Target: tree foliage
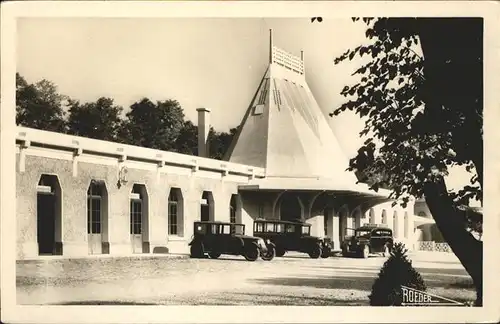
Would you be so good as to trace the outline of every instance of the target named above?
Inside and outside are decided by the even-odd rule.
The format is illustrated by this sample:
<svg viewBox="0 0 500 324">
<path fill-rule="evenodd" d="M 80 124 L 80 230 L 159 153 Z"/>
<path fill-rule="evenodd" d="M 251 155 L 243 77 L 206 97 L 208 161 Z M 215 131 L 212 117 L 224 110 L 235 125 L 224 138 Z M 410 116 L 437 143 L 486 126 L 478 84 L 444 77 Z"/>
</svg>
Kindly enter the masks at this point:
<svg viewBox="0 0 500 324">
<path fill-rule="evenodd" d="M 74 135 L 92 138 L 109 141 L 117 141 L 122 120 L 120 116 L 122 112 L 123 108 L 114 104 L 113 99 L 102 97 L 94 102 L 86 103 L 82 104 L 78 101 L 70 100 L 69 106 L 68 129 L 68 133 Z"/>
<path fill-rule="evenodd" d="M 115 104 L 112 98 L 102 97 L 93 102 L 82 103 L 59 93 L 55 84 L 45 79 L 33 84 L 28 83 L 20 74 L 16 74 L 16 119 L 18 125 L 51 131 L 62 132 L 85 137 L 175 152 L 193 155 L 197 155 L 198 137 L 197 126 L 189 120 L 185 120 L 183 109 L 176 100 L 154 101 L 147 98 L 143 98 L 131 105 L 129 110 L 123 119 L 123 108 Z M 210 158 L 221 159 L 229 147 L 235 132 L 234 128 L 228 132 L 217 132 L 211 127 L 209 137 Z"/>
<path fill-rule="evenodd" d="M 21 125 L 49 131 L 66 132 L 65 113 L 64 109 L 67 97 L 59 94 L 57 90 L 57 86 L 53 83 L 44 79 L 30 85 L 18 72 L 16 75 L 16 123 Z"/>
<path fill-rule="evenodd" d="M 225 132 L 217 132 L 211 127 L 209 134 L 209 154 L 211 158 L 222 160 L 225 154 L 230 146 L 233 139 L 236 133 L 237 128 L 231 128 L 229 133 Z"/>
<path fill-rule="evenodd" d="M 144 98 L 139 101 L 131 105 L 130 110 L 126 115 L 126 120 L 123 126 L 125 130 L 123 134 L 126 138 L 129 144 L 167 151 L 175 150 L 175 141 L 179 135 L 184 123 L 184 113 L 179 103 L 174 100 L 158 101 L 155 103 L 147 98 Z"/>
<path fill-rule="evenodd" d="M 371 188 L 376 190 L 383 184 L 392 190 L 391 196 L 405 205 L 412 197 L 424 197 L 441 233 L 473 279 L 478 293 L 478 304 L 482 304 L 482 244 L 468 230 L 461 206 L 468 206 L 472 198 L 482 202 L 483 163 L 483 107 L 482 48 L 483 24 L 482 19 L 470 18 L 355 18 L 352 20 L 366 25 L 366 43 L 345 52 L 334 60 L 336 64 L 356 58 L 367 60 L 352 74 L 358 77 L 358 82 L 344 87 L 341 93 L 347 100 L 331 114 L 336 115 L 348 110 L 354 112 L 365 119 L 365 126 L 359 135 L 366 136 L 366 140 L 355 157 L 350 160 L 349 169 L 380 175 L 372 179 Z M 450 169 L 462 165 L 470 174 L 470 183 L 455 191 L 449 191 L 444 180 Z"/>
<path fill-rule="evenodd" d="M 423 193 L 423 184 L 427 179 L 431 169 L 436 169 L 442 175 L 447 175 L 450 166 L 464 165 L 471 174 L 471 184 L 454 194 L 457 204 L 468 204 L 470 199 L 482 200 L 481 181 L 474 162 L 480 162 L 482 168 L 482 103 L 480 91 L 475 89 L 473 97 L 465 94 L 470 92 L 463 92 L 458 100 L 454 98 L 463 86 L 460 82 L 453 82 L 457 87 L 449 89 L 453 94 L 443 91 L 436 96 L 428 81 L 428 71 L 442 64 L 445 71 L 457 75 L 457 70 L 481 68 L 481 54 L 468 49 L 467 51 L 473 66 L 464 67 L 465 54 L 458 55 L 452 52 L 457 49 L 455 45 L 434 62 L 427 63 L 424 73 L 424 60 L 422 55 L 418 53 L 421 35 L 419 26 L 430 23 L 432 29 L 432 19 L 374 19 L 367 18 L 363 20 L 367 25 L 366 36 L 370 43 L 348 50 L 335 60 L 337 64 L 345 60 L 370 56 L 369 61 L 357 69 L 353 74 L 360 76 L 359 82 L 350 86 L 345 86 L 341 94 L 350 99 L 332 113 L 337 114 L 349 109 L 366 118 L 365 126 L 360 135 L 368 137 L 355 158 L 351 160 L 350 169 L 366 169 L 373 174 L 384 174 L 372 184 L 375 189 L 384 182 L 394 191 L 394 197 L 404 199 L 410 195 L 421 197 Z M 440 85 L 440 89 L 451 86 Z M 383 143 L 378 147 L 375 143 Z M 453 39 L 453 33 L 448 36 Z"/>
</svg>

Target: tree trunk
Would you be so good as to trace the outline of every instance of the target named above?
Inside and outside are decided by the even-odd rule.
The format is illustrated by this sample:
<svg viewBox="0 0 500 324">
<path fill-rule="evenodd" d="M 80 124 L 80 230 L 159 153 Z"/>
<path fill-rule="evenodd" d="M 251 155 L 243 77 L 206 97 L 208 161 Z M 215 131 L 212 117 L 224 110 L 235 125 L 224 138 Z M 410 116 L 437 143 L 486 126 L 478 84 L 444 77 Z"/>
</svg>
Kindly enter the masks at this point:
<svg viewBox="0 0 500 324">
<path fill-rule="evenodd" d="M 426 202 L 438 228 L 454 253 L 458 258 L 471 277 L 476 288 L 476 306 L 482 306 L 483 266 L 483 249 L 482 242 L 475 239 L 472 234 L 467 231 L 464 225 L 459 211 L 455 209 L 452 201 L 447 192 L 443 178 L 439 178 L 432 182 L 427 182 L 424 186 L 424 193 Z"/>
</svg>

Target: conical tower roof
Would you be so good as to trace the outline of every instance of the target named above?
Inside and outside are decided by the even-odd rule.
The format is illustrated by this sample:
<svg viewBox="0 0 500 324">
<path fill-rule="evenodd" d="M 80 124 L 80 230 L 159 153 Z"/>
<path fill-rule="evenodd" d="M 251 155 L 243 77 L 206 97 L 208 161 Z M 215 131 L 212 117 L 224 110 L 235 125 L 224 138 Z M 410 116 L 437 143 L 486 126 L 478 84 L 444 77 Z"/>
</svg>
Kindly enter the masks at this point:
<svg viewBox="0 0 500 324">
<path fill-rule="evenodd" d="M 357 179 L 353 172 L 344 171 L 348 165 L 348 161 L 306 81 L 305 74 L 303 53 L 298 57 L 284 51 L 273 45 L 271 31 L 269 65 L 246 113 L 226 157 L 230 161 L 265 168 L 267 177 L 296 178 L 326 178 L 345 183 L 355 183 Z"/>
</svg>

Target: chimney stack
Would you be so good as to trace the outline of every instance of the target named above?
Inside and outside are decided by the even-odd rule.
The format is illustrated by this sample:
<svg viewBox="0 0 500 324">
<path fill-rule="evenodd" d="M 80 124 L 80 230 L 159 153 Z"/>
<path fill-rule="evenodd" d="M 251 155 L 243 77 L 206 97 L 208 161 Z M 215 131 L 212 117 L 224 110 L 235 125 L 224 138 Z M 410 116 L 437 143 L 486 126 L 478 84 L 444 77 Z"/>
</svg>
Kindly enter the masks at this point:
<svg viewBox="0 0 500 324">
<path fill-rule="evenodd" d="M 197 108 L 198 116 L 198 156 L 203 157 L 209 157 L 209 153 L 208 138 L 210 127 L 210 110 L 206 108 Z"/>
<path fill-rule="evenodd" d="M 272 29 L 269 29 L 269 62 L 271 65 L 273 62 L 273 33 Z"/>
</svg>

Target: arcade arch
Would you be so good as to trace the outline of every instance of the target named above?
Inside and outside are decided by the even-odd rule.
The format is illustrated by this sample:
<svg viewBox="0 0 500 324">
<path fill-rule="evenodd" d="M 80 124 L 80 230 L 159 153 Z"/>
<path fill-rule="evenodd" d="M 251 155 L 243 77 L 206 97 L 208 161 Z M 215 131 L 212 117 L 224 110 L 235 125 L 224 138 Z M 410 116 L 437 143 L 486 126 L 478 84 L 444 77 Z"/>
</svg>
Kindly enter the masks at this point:
<svg viewBox="0 0 500 324">
<path fill-rule="evenodd" d="M 305 218 L 303 217 L 304 211 L 304 207 L 298 196 L 290 192 L 285 192 L 280 198 L 278 203 L 279 209 L 279 216 L 281 220 L 302 220 Z"/>
</svg>

